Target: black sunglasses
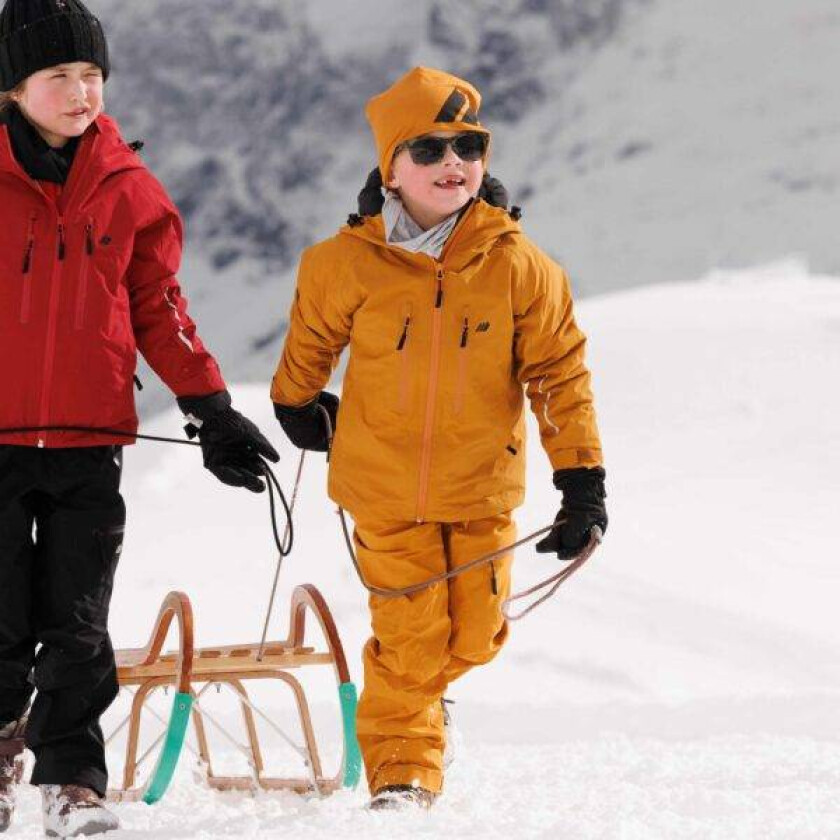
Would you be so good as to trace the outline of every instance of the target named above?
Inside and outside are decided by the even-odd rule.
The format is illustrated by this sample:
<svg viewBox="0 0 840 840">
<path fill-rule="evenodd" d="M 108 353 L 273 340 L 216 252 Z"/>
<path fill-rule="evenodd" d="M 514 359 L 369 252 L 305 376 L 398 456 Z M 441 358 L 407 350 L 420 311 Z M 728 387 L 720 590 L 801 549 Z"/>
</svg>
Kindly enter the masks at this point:
<svg viewBox="0 0 840 840">
<path fill-rule="evenodd" d="M 472 162 L 482 159 L 487 151 L 488 143 L 488 135 L 478 132 L 470 131 L 458 134 L 452 137 L 440 137 L 432 135 L 425 135 L 403 144 L 397 151 L 408 150 L 413 162 L 419 165 L 428 165 L 439 163 L 445 156 L 447 147 L 451 146 L 454 153 L 464 162 Z"/>
</svg>

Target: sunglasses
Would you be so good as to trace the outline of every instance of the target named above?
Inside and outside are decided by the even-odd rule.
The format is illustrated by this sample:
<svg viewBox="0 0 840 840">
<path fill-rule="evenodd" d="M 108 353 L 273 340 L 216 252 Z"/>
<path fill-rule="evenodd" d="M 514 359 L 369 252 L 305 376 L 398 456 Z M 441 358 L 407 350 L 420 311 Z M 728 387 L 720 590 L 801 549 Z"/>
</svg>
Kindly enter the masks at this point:
<svg viewBox="0 0 840 840">
<path fill-rule="evenodd" d="M 432 135 L 425 135 L 403 144 L 397 151 L 408 150 L 413 162 L 419 165 L 431 165 L 440 162 L 445 156 L 447 147 L 451 147 L 456 156 L 465 162 L 474 162 L 483 158 L 488 148 L 488 135 L 478 132 L 471 131 L 458 134 L 452 137 L 440 137 Z"/>
</svg>

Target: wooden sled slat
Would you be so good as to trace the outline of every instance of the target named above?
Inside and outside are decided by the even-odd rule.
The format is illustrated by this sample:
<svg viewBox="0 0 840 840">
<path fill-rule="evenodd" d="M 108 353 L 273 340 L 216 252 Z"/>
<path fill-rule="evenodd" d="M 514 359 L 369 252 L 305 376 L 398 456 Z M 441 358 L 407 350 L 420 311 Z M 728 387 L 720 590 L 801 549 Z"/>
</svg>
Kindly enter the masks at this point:
<svg viewBox="0 0 840 840">
<path fill-rule="evenodd" d="M 328 653 L 310 653 L 306 654 L 287 654 L 276 656 L 266 656 L 259 662 L 255 655 L 247 657 L 226 657 L 214 659 L 205 659 L 199 655 L 195 658 L 191 676 L 193 682 L 209 681 L 213 678 L 222 679 L 245 676 L 271 668 L 286 670 L 299 668 L 309 665 L 334 665 L 334 657 Z M 162 660 L 151 664 L 132 667 L 118 666 L 118 677 L 121 685 L 138 685 L 149 679 L 160 677 L 175 677 L 178 671 L 171 662 Z"/>
</svg>

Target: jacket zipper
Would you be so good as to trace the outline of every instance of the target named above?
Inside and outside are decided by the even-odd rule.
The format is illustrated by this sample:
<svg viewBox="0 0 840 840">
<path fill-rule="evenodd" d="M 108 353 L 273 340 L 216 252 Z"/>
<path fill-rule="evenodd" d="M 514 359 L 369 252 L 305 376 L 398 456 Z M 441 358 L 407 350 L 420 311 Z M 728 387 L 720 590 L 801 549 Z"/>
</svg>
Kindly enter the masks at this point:
<svg viewBox="0 0 840 840">
<path fill-rule="evenodd" d="M 440 262 L 435 261 L 436 273 L 436 293 L 432 324 L 430 372 L 427 397 L 426 412 L 421 451 L 419 486 L 416 519 L 418 523 L 424 522 L 426 510 L 431 463 L 431 451 L 435 404 L 437 392 L 440 362 L 444 269 Z M 471 205 L 460 220 L 444 246 L 440 259 L 445 260 L 453 245 L 463 230 L 466 215 L 470 213 L 474 205 Z"/>
<path fill-rule="evenodd" d="M 66 251 L 64 217 L 60 215 L 58 219 L 57 238 L 57 258 L 54 263 L 51 280 L 46 338 L 45 343 L 44 369 L 40 405 L 40 413 L 39 426 L 46 426 L 48 422 L 50 388 L 53 371 L 60 286 L 62 272 Z M 47 440 L 47 432 L 40 432 L 38 442 L 38 448 L 45 448 Z"/>
<path fill-rule="evenodd" d="M 82 330 L 84 323 L 84 317 L 91 260 L 94 250 L 93 221 L 88 221 L 85 228 L 85 246 L 76 305 L 75 320 L 74 326 L 76 330 Z"/>
<path fill-rule="evenodd" d="M 425 419 L 421 450 L 419 486 L 416 519 L 418 523 L 424 522 L 426 509 L 431 461 L 431 452 L 432 436 L 440 363 L 444 271 L 441 265 L 436 263 L 436 292 L 432 323 L 430 372 L 428 386 Z"/>
<path fill-rule="evenodd" d="M 463 409 L 465 397 L 468 368 L 469 314 L 469 310 L 465 307 L 459 344 L 457 381 L 454 408 L 454 414 L 460 414 Z"/>
<path fill-rule="evenodd" d="M 399 354 L 399 386 L 398 408 L 400 412 L 404 412 L 407 406 L 410 388 L 409 351 L 408 345 L 409 333 L 412 317 L 411 306 L 407 305 L 405 311 L 404 323 L 402 332 L 398 341 L 396 348 Z"/>
<path fill-rule="evenodd" d="M 32 213 L 30 217 L 27 237 L 27 241 L 22 264 L 22 273 L 23 277 L 22 294 L 20 316 L 20 324 L 27 324 L 29 321 L 31 306 L 32 282 L 32 265 L 35 240 L 35 223 L 38 215 Z"/>
</svg>

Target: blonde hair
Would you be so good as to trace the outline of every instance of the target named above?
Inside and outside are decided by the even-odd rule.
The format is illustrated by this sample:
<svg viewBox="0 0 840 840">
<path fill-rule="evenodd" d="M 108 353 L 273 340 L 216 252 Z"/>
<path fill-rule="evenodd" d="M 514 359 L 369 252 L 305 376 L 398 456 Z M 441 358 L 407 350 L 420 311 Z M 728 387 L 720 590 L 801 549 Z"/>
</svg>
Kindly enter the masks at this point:
<svg viewBox="0 0 840 840">
<path fill-rule="evenodd" d="M 12 105 L 16 101 L 16 97 L 23 93 L 25 85 L 25 80 L 9 91 L 0 91 L 0 113 Z"/>
</svg>

